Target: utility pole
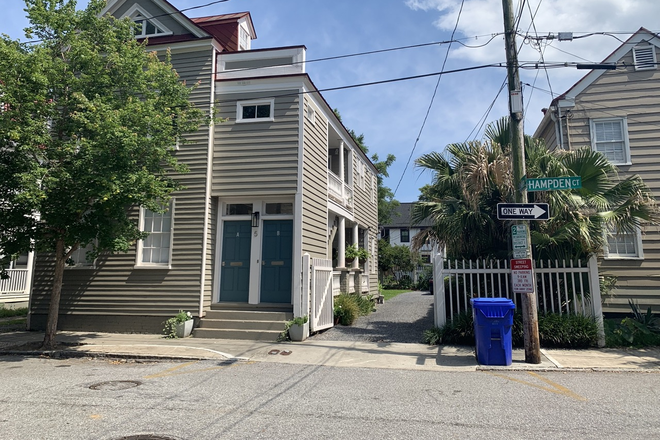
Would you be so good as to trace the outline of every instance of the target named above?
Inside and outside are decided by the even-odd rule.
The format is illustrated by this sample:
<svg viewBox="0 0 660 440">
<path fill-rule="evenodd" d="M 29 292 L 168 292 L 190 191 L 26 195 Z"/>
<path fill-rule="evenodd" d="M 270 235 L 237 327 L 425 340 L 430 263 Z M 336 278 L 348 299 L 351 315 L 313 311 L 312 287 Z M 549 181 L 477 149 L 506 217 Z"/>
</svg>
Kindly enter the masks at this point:
<svg viewBox="0 0 660 440">
<path fill-rule="evenodd" d="M 512 9 L 512 0 L 502 0 L 504 21 L 509 97 L 511 149 L 513 172 L 513 181 L 515 188 L 515 203 L 527 203 L 527 188 L 522 182 L 525 175 L 525 165 L 523 121 L 522 91 L 519 77 L 517 51 L 515 39 L 514 19 Z M 523 322 L 525 357 L 525 362 L 535 364 L 541 363 L 540 346 L 538 330 L 537 299 L 535 278 L 532 274 L 533 292 L 521 293 L 521 307 L 523 318 Z M 527 237 L 527 258 L 532 258 L 529 230 L 529 221 L 519 220 L 517 223 L 525 226 Z"/>
</svg>

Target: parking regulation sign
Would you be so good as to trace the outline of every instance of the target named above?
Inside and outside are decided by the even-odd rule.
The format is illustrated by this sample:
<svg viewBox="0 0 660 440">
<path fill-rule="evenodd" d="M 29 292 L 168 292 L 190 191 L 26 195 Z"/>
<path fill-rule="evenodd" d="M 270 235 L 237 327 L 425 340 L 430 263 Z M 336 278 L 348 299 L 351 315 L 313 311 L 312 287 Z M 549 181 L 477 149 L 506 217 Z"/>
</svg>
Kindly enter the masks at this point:
<svg viewBox="0 0 660 440">
<path fill-rule="evenodd" d="M 534 292 L 534 278 L 532 268 L 532 263 L 531 259 L 511 259 L 512 281 L 512 289 L 514 293 L 530 293 Z"/>
</svg>

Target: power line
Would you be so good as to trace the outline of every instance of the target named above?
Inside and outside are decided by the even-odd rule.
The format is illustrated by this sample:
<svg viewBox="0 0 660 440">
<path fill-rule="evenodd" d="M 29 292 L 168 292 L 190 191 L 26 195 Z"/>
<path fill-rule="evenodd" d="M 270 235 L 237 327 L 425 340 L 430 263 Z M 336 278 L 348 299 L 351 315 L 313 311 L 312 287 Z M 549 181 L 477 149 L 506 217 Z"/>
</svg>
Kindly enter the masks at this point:
<svg viewBox="0 0 660 440">
<path fill-rule="evenodd" d="M 442 78 L 442 73 L 438 77 L 432 96 L 423 121 L 417 137 L 412 148 L 406 164 L 403 171 L 400 179 L 394 191 L 394 196 L 396 194 L 405 174 L 407 170 L 426 123 L 435 99 L 441 78 Z M 452 32 L 450 39 L 453 40 L 456 31 L 460 20 L 465 0 L 461 0 L 461 4 L 459 10 L 455 26 Z M 443 73 L 451 47 L 451 43 L 447 49 L 442 67 L 442 71 Z"/>
<path fill-rule="evenodd" d="M 487 120 L 489 115 L 507 83 L 508 79 L 506 75 L 495 97 L 487 108 L 485 112 L 475 125 L 464 141 L 465 143 L 469 140 L 473 133 L 475 133 L 473 140 L 474 141 L 477 137 L 483 128 Z M 523 2 L 517 18 L 516 20 L 516 29 L 519 24 L 522 17 L 522 10 L 525 2 Z M 522 46 L 518 48 L 518 55 L 522 49 Z M 528 28 L 528 33 L 531 26 L 531 24 Z"/>
</svg>

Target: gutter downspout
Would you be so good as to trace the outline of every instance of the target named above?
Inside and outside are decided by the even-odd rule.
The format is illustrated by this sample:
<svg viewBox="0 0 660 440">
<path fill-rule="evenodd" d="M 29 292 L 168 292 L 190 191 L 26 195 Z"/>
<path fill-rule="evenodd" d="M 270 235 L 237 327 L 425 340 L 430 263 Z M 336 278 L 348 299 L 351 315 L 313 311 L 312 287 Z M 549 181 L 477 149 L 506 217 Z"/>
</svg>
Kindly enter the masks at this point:
<svg viewBox="0 0 660 440">
<path fill-rule="evenodd" d="M 200 286 L 200 295 L 198 315 L 201 319 L 204 315 L 204 304 L 205 282 L 206 272 L 209 222 L 211 198 L 211 186 L 213 162 L 214 134 L 214 123 L 213 118 L 215 103 L 214 104 L 215 93 L 217 53 L 215 47 L 212 47 L 212 69 L 209 114 L 211 117 L 209 124 L 207 154 L 207 168 L 205 189 L 202 246 L 202 254 Z"/>
<path fill-rule="evenodd" d="M 557 114 L 559 129 L 559 145 L 561 150 L 564 150 L 563 133 L 561 119 L 562 121 L 561 108 L 558 102 L 557 109 Z"/>
</svg>

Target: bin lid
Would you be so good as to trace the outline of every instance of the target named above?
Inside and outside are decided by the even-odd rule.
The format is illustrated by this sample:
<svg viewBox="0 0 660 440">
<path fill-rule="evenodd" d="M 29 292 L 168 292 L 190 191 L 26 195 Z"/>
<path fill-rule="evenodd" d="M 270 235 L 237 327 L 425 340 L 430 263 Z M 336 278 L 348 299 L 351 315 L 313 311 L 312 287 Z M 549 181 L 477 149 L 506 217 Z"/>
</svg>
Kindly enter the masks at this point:
<svg viewBox="0 0 660 440">
<path fill-rule="evenodd" d="M 507 309 L 515 309 L 515 305 L 511 299 L 505 298 L 473 298 L 469 301 L 471 301 L 472 307 L 478 309 L 482 309 L 496 307 L 500 308 L 503 307 Z"/>
</svg>

